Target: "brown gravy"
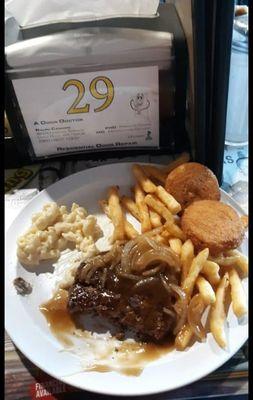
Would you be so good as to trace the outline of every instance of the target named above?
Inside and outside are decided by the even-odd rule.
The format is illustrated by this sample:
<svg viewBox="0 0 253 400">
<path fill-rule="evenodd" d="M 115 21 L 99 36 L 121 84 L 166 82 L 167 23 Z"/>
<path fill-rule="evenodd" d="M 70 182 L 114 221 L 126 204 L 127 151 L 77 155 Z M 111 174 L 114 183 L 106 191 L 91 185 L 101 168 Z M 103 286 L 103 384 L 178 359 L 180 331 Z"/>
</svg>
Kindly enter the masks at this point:
<svg viewBox="0 0 253 400">
<path fill-rule="evenodd" d="M 68 339 L 68 334 L 73 334 L 75 329 L 75 325 L 71 318 L 70 314 L 68 313 L 67 309 L 68 291 L 61 289 L 48 301 L 40 306 L 40 310 L 45 317 L 52 332 L 57 338 L 61 342 L 66 346 L 70 346 L 73 344 L 69 338 Z"/>
<path fill-rule="evenodd" d="M 124 375 L 131 376 L 138 376 L 142 373 L 143 369 L 143 368 L 132 367 L 126 368 L 122 367 L 117 371 Z M 89 370 L 90 371 L 103 373 L 104 372 L 110 372 L 113 370 L 110 366 L 102 365 L 98 365 L 94 364 Z"/>
<path fill-rule="evenodd" d="M 175 345 L 171 343 L 172 342 L 160 344 L 136 342 L 133 343 L 123 342 L 114 350 L 122 359 L 122 364 L 120 361 L 120 369 L 115 369 L 109 366 L 97 364 L 93 365 L 88 369 L 89 371 L 104 372 L 115 370 L 125 375 L 137 376 L 141 374 L 143 368 L 148 362 L 153 361 L 173 350 Z M 69 347 L 73 344 L 68 335 L 74 334 L 76 327 L 67 309 L 68 291 L 59 288 L 59 291 L 47 302 L 40 306 L 40 311 L 43 313 L 52 332 L 64 346 Z"/>
</svg>

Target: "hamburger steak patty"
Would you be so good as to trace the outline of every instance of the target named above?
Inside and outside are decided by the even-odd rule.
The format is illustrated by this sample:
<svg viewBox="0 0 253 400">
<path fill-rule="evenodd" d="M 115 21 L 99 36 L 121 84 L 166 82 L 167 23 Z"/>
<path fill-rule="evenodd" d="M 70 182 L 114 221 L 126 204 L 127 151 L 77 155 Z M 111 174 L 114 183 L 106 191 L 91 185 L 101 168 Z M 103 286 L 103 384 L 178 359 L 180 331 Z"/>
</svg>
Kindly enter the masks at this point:
<svg viewBox="0 0 253 400">
<path fill-rule="evenodd" d="M 87 277 L 84 273 L 86 267 L 86 263 L 81 263 L 76 273 L 74 284 L 69 288 L 68 308 L 71 314 L 82 313 L 89 313 L 103 317 L 110 321 L 110 322 L 124 330 L 130 330 L 136 333 L 140 338 L 145 340 L 160 341 L 171 333 L 176 324 L 177 316 L 173 308 L 176 299 L 172 292 L 171 296 L 163 285 L 159 276 L 155 276 L 146 278 L 136 275 L 136 279 L 121 275 L 120 268 L 120 264 L 112 269 L 107 265 L 101 266 L 101 256 L 96 256 L 93 260 L 94 265 L 98 264 L 100 266 L 87 281 Z M 178 284 L 178 278 L 173 275 L 173 283 Z M 108 263 L 108 253 L 105 253 L 104 257 Z M 167 312 L 163 311 L 165 307 Z"/>
</svg>

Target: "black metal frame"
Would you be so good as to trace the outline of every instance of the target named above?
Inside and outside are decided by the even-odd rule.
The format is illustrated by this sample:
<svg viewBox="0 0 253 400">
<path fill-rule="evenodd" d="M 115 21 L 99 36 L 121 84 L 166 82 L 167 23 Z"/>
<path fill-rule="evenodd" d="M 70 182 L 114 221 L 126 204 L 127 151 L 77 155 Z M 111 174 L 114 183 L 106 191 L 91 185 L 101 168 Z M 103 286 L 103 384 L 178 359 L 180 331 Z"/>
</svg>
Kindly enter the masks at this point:
<svg viewBox="0 0 253 400">
<path fill-rule="evenodd" d="M 207 145 L 209 150 L 207 157 L 207 164 L 215 173 L 221 185 L 222 181 L 222 177 L 225 139 L 227 108 L 227 103 L 229 83 L 230 65 L 232 39 L 234 8 L 234 0 L 228 0 L 224 1 L 219 1 L 213 2 L 215 20 L 214 21 L 213 45 L 212 66 L 212 79 L 209 90 L 211 98 L 210 111 L 210 122 L 207 127 L 208 140 Z"/>
<path fill-rule="evenodd" d="M 161 30 L 161 19 L 168 32 L 172 32 L 174 36 L 175 70 L 175 116 L 169 120 L 169 125 L 160 130 L 160 149 L 153 150 L 151 149 L 121 149 L 123 150 L 89 153 L 85 152 L 72 154 L 73 155 L 65 154 L 49 157 L 52 160 L 62 158 L 66 160 L 71 159 L 90 159 L 114 157 L 120 157 L 143 154 L 160 154 L 168 153 L 172 154 L 189 149 L 189 141 L 185 126 L 186 104 L 187 72 L 188 61 L 186 40 L 182 26 L 175 7 L 173 4 L 160 4 L 158 11 L 161 17 L 149 19 L 138 18 L 138 29 L 144 29 Z M 6 76 L 6 111 L 11 128 L 14 133 L 13 146 L 16 146 L 19 157 L 18 163 L 41 162 L 41 158 L 36 159 L 32 154 L 32 146 L 28 135 L 20 134 L 20 123 L 24 132 L 25 125 L 22 115 L 20 111 L 11 80 Z M 102 26 L 136 28 L 137 19 L 133 18 L 116 19 L 111 20 L 97 21 L 79 24 L 58 24 L 50 28 L 55 32 L 65 29 L 70 29 L 83 27 Z M 37 28 L 23 31 L 23 37 L 26 39 L 36 36 L 45 34 L 48 27 L 45 27 L 45 33 L 40 27 L 40 34 Z M 167 138 L 171 134 L 172 140 L 166 139 L 162 130 L 166 132 Z M 5 162 L 9 162 L 8 154 Z"/>
<path fill-rule="evenodd" d="M 217 177 L 220 184 L 222 183 L 222 178 L 225 138 L 227 103 L 229 79 L 231 50 L 234 8 L 235 4 L 234 0 L 192 0 L 194 45 L 195 91 L 195 97 L 194 101 L 195 109 L 195 122 L 196 160 L 205 164 L 214 172 Z"/>
</svg>

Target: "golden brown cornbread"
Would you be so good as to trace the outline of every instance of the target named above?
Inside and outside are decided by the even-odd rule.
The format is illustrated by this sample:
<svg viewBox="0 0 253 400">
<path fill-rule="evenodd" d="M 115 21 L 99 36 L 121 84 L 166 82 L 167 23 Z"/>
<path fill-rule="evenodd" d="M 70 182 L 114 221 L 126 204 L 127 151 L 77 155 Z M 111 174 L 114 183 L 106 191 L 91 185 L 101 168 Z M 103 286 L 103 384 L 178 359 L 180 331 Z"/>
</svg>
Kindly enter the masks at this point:
<svg viewBox="0 0 253 400">
<path fill-rule="evenodd" d="M 194 162 L 189 162 L 191 163 L 186 163 L 179 166 L 170 172 L 166 179 L 165 188 L 180 204 L 183 210 L 194 201 L 199 200 L 205 199 L 216 200 L 220 200 L 220 194 L 219 185 L 216 177 L 210 169 L 201 164 Z"/>
<path fill-rule="evenodd" d="M 193 203 L 188 207 L 185 210 L 181 220 L 181 226 L 183 231 L 187 238 L 191 239 L 196 249 L 200 250 L 208 247 L 211 255 L 216 255 L 225 251 L 236 248 L 241 244 L 244 236 L 244 227 L 240 218 L 234 209 L 230 206 L 221 202 L 212 200 L 200 200 Z"/>
</svg>

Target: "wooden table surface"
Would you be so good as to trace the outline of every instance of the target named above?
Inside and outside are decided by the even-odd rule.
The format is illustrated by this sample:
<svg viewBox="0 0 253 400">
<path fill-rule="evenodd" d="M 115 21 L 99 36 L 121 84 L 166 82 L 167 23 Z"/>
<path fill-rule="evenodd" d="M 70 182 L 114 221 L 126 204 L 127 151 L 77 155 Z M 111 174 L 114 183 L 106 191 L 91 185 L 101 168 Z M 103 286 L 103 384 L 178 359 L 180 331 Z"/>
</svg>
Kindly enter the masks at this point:
<svg viewBox="0 0 253 400">
<path fill-rule="evenodd" d="M 116 399 L 116 397 L 103 396 L 79 390 L 59 382 L 39 369 L 22 354 L 13 344 L 6 332 L 5 339 L 5 400 L 46 399 L 99 399 L 103 400 Z M 145 396 L 145 399 L 156 400 L 178 399 L 207 398 L 216 399 L 225 395 L 248 395 L 248 357 L 247 359 L 248 348 L 247 343 L 233 358 L 216 371 L 203 379 L 193 384 L 187 386 L 180 389 L 158 395 L 149 396 Z M 51 397 L 46 394 L 47 389 L 51 391 Z M 126 399 L 135 399 L 135 397 L 126 397 Z"/>
</svg>

